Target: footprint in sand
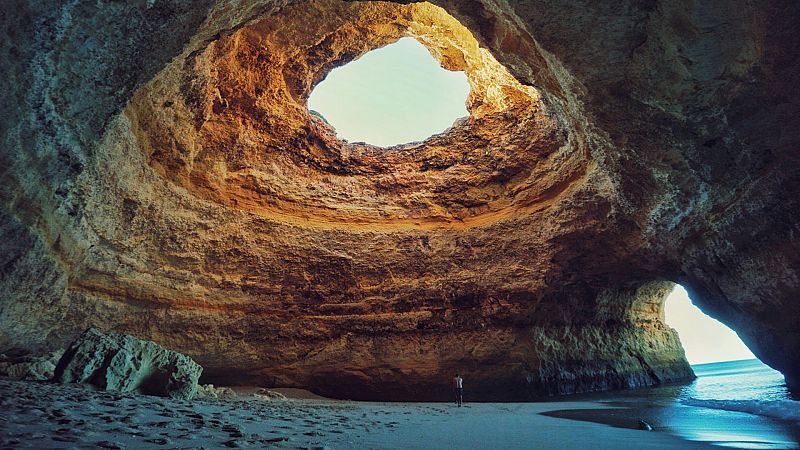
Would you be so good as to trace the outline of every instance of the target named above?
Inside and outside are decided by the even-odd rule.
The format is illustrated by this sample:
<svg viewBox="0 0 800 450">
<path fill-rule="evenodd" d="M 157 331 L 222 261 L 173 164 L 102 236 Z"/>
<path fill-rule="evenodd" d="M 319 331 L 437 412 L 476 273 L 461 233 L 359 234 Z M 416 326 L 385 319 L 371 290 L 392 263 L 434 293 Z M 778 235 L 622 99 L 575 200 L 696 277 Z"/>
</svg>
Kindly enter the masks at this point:
<svg viewBox="0 0 800 450">
<path fill-rule="evenodd" d="M 242 431 L 241 430 L 238 426 L 231 424 L 226 424 L 220 429 L 224 432 L 228 433 L 231 438 L 239 438 L 243 437 Z"/>
</svg>

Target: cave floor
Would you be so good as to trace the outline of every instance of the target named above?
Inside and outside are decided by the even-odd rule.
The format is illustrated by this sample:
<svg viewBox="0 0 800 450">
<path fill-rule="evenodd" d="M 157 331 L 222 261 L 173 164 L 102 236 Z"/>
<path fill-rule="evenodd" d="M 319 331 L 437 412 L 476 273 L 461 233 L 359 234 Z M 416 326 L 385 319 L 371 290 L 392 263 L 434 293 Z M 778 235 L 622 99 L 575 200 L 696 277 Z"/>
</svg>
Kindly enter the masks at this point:
<svg viewBox="0 0 800 450">
<path fill-rule="evenodd" d="M 95 390 L 81 385 L 61 385 L 0 379 L 0 448 L 309 448 L 576 448 L 699 448 L 707 445 L 683 440 L 669 434 L 611 427 L 607 425 L 542 416 L 542 412 L 565 409 L 594 409 L 608 406 L 593 402 L 501 403 L 466 404 L 463 408 L 441 403 L 374 403 L 310 399 L 256 400 L 243 397 L 221 401 L 184 401 Z"/>
</svg>

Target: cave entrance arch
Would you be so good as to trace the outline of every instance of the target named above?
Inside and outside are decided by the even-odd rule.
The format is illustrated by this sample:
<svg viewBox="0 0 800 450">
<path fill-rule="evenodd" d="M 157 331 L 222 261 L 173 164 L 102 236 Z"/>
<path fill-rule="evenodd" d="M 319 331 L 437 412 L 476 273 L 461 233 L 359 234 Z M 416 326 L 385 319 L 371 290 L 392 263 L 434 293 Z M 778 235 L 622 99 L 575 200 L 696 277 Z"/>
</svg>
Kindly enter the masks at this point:
<svg viewBox="0 0 800 450">
<path fill-rule="evenodd" d="M 706 314 L 693 304 L 686 289 L 679 284 L 675 284 L 673 290 L 665 300 L 664 306 L 665 322 L 678 332 L 688 362 L 693 365 L 717 362 L 756 359 L 756 357 L 734 331 L 722 323 Z"/>
<path fill-rule="evenodd" d="M 465 105 L 471 88 L 464 71 L 451 71 L 442 67 L 425 46 L 412 37 L 404 37 L 395 42 L 367 53 L 356 60 L 332 70 L 313 90 L 308 100 L 309 110 L 333 127 L 340 139 L 386 147 L 413 142 L 422 141 L 451 127 L 458 119 L 470 115 Z"/>
</svg>

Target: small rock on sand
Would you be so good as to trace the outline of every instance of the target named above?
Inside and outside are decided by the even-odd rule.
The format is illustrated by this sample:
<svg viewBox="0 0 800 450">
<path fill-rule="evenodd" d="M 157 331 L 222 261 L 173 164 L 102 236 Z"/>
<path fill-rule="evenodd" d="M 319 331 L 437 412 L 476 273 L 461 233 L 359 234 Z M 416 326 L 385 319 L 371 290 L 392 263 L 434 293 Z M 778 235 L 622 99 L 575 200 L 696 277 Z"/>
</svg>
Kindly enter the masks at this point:
<svg viewBox="0 0 800 450">
<path fill-rule="evenodd" d="M 207 384 L 205 385 L 198 385 L 195 394 L 193 398 L 196 399 L 212 400 L 227 399 L 236 397 L 236 393 L 231 388 L 223 387 L 216 387 L 212 384 Z"/>
<path fill-rule="evenodd" d="M 286 400 L 287 398 L 286 396 L 280 393 L 266 389 L 259 389 L 255 394 L 256 396 L 271 400 Z"/>
</svg>

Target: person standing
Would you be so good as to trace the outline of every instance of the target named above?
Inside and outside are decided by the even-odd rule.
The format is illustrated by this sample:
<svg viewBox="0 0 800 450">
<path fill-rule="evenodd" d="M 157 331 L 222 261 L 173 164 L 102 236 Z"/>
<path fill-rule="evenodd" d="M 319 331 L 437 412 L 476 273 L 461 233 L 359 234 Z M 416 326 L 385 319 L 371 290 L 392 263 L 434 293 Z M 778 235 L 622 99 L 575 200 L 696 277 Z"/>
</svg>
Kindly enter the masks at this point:
<svg viewBox="0 0 800 450">
<path fill-rule="evenodd" d="M 454 378 L 454 384 L 456 399 L 456 403 L 460 408 L 463 403 L 463 380 L 458 373 Z"/>
</svg>

